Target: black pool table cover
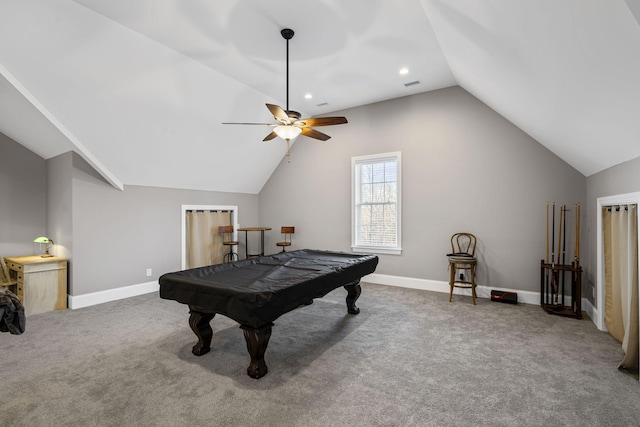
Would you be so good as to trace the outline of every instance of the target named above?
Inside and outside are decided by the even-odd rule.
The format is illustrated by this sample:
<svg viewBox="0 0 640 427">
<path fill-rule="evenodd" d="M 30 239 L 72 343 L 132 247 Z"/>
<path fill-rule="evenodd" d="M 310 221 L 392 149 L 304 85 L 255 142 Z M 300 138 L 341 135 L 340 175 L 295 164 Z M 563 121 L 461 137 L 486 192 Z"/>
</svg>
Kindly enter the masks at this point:
<svg viewBox="0 0 640 427">
<path fill-rule="evenodd" d="M 224 315 L 244 325 L 256 328 L 269 324 L 282 315 L 316 298 L 322 297 L 336 288 L 358 282 L 360 278 L 375 271 L 379 257 L 371 255 L 305 249 L 228 263 L 197 268 L 164 274 L 159 279 L 161 298 L 173 300 L 212 312 Z"/>
</svg>

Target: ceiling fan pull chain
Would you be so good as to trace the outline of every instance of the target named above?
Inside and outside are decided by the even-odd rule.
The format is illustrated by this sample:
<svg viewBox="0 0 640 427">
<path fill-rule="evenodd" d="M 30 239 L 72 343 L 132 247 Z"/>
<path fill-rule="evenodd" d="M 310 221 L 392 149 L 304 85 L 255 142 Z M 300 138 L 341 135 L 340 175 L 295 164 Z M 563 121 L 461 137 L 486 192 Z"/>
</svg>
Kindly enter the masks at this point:
<svg viewBox="0 0 640 427">
<path fill-rule="evenodd" d="M 287 144 L 287 152 L 286 154 L 288 163 L 291 163 L 290 158 L 290 140 L 288 139 L 286 140 Z"/>
</svg>

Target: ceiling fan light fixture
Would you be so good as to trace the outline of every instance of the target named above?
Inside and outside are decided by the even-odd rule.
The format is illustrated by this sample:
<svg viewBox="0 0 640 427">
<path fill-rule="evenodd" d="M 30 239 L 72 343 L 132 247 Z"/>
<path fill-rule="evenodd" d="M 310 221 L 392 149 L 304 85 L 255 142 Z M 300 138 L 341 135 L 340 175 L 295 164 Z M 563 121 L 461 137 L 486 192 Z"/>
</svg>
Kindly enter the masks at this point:
<svg viewBox="0 0 640 427">
<path fill-rule="evenodd" d="M 290 151 L 291 141 L 301 134 L 310 138 L 323 141 L 330 139 L 329 135 L 318 131 L 312 128 L 316 126 L 327 126 L 345 124 L 349 121 L 344 117 L 325 117 L 301 119 L 301 113 L 289 109 L 289 41 L 294 35 L 294 31 L 290 29 L 286 28 L 281 30 L 281 35 L 286 41 L 286 108 L 284 109 L 277 105 L 267 103 L 266 106 L 278 123 L 222 123 L 225 124 L 237 124 L 250 125 L 273 126 L 275 127 L 262 141 L 269 141 L 277 137 L 279 137 L 287 142 L 287 159 L 290 164 Z M 312 94 L 309 93 L 304 97 L 308 99 L 312 98 Z M 328 105 L 325 101 L 317 106 Z"/>
<path fill-rule="evenodd" d="M 288 125 L 286 126 L 283 125 L 275 127 L 274 131 L 278 136 L 284 140 L 289 141 L 294 139 L 303 131 L 300 127 Z"/>
</svg>

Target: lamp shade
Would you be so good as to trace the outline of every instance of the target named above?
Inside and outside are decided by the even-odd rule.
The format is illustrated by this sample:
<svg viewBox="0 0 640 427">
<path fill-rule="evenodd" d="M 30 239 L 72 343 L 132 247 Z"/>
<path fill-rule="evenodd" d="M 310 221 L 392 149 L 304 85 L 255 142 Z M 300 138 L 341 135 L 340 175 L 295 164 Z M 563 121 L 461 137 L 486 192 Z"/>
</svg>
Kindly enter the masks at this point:
<svg viewBox="0 0 640 427">
<path fill-rule="evenodd" d="M 45 254 L 41 255 L 43 257 L 52 257 L 52 256 L 49 252 L 49 250 L 54 244 L 53 240 L 49 239 L 50 238 L 43 236 L 39 236 L 41 237 L 36 237 L 34 240 L 35 243 L 48 244 L 45 249 Z"/>
<path fill-rule="evenodd" d="M 281 138 L 288 141 L 293 139 L 297 137 L 302 131 L 301 127 L 294 126 L 288 125 L 290 126 L 277 126 L 273 131 Z"/>
</svg>

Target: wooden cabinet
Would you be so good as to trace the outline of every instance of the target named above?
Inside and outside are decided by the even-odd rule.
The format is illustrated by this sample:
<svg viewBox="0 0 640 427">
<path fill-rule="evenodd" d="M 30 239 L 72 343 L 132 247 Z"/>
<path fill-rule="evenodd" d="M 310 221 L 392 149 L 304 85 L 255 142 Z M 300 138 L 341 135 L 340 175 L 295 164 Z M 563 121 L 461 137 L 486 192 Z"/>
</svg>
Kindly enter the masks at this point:
<svg viewBox="0 0 640 427">
<path fill-rule="evenodd" d="M 63 310 L 67 308 L 67 260 L 56 257 L 43 257 L 39 255 L 32 256 L 12 257 L 4 258 L 11 275 L 17 282 L 17 295 L 25 307 L 25 315 L 31 315 L 56 310 Z"/>
</svg>

